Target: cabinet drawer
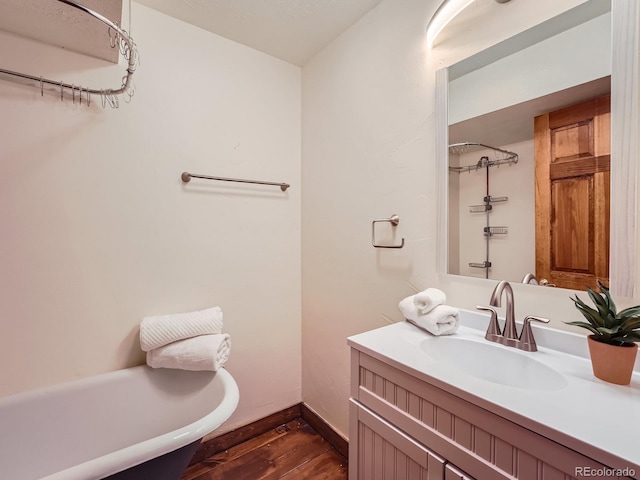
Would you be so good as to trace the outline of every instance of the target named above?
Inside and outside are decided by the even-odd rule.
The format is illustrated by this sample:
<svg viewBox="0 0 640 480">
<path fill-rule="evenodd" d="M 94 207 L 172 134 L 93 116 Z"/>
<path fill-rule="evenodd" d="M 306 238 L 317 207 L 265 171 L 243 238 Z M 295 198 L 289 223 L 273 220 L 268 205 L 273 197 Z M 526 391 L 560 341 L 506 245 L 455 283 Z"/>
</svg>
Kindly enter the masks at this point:
<svg viewBox="0 0 640 480">
<path fill-rule="evenodd" d="M 352 397 L 382 417 L 436 454 L 446 459 L 476 478 L 502 480 L 536 480 L 542 478 L 546 480 L 562 480 L 575 479 L 577 469 L 599 470 L 606 467 L 592 459 L 547 438 L 531 431 L 411 375 L 386 364 L 356 349 L 352 349 Z"/>
<path fill-rule="evenodd" d="M 350 427 L 349 478 L 353 480 L 442 480 L 444 476 L 444 461 L 433 453 L 371 411 L 350 399 Z"/>
</svg>

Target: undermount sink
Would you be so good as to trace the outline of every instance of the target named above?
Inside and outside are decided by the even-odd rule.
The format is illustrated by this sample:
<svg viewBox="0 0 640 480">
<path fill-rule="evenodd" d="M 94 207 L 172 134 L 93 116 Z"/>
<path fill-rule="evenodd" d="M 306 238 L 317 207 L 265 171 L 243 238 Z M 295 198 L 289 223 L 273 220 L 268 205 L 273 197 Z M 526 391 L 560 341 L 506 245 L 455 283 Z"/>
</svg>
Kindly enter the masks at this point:
<svg viewBox="0 0 640 480">
<path fill-rule="evenodd" d="M 532 358 L 536 353 L 525 353 L 513 348 L 507 347 L 494 343 L 456 336 L 427 337 L 420 344 L 422 351 L 443 365 L 449 365 L 469 375 L 486 381 L 524 389 L 539 390 L 557 390 L 563 388 L 568 384 L 564 376 L 552 368 Z"/>
</svg>

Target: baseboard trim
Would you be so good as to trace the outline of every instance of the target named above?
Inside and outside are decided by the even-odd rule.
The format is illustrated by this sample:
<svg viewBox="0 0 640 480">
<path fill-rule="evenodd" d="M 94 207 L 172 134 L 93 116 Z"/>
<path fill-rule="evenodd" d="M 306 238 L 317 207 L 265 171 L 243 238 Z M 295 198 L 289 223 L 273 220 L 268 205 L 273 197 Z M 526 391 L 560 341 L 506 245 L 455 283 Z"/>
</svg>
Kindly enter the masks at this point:
<svg viewBox="0 0 640 480">
<path fill-rule="evenodd" d="M 315 412 L 303 403 L 300 403 L 275 413 L 232 431 L 202 442 L 191 460 L 190 465 L 194 464 L 268 431 L 297 418 L 302 418 L 337 451 L 344 457 L 348 459 L 348 441 L 337 432 Z"/>
<path fill-rule="evenodd" d="M 304 403 L 300 403 L 301 417 L 338 452 L 345 458 L 348 459 L 348 440 L 346 439 L 336 431 L 321 417 L 314 411 Z"/>
<path fill-rule="evenodd" d="M 232 431 L 209 440 L 203 441 L 191 460 L 190 464 L 197 463 L 209 457 L 226 450 L 245 441 L 262 434 L 281 425 L 301 416 L 301 412 L 300 403 L 275 413 Z"/>
</svg>

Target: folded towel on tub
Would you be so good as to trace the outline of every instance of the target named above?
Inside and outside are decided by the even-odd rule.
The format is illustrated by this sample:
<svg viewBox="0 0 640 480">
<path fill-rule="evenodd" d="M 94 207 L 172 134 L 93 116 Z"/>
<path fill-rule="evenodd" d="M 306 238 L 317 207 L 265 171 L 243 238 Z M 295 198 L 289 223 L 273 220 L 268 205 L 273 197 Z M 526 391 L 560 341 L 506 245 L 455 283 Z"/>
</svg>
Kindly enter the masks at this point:
<svg viewBox="0 0 640 480">
<path fill-rule="evenodd" d="M 148 351 L 146 359 L 148 365 L 153 368 L 168 368 L 197 371 L 215 371 L 224 366 L 229 357 L 231 347 L 230 334 L 215 334 L 213 335 L 203 335 L 174 342 L 164 346 Z"/>
<path fill-rule="evenodd" d="M 429 312 L 437 306 L 445 303 L 446 299 L 446 294 L 441 290 L 434 288 L 427 288 L 427 289 L 414 295 L 413 297 L 413 301 L 417 309 L 419 314 L 423 315 Z"/>
<path fill-rule="evenodd" d="M 220 307 L 216 306 L 205 310 L 192 312 L 158 316 L 145 317 L 140 324 L 140 344 L 143 351 L 147 352 L 153 349 L 181 340 L 201 335 L 216 334 L 221 334 L 223 323 L 223 316 Z"/>
</svg>

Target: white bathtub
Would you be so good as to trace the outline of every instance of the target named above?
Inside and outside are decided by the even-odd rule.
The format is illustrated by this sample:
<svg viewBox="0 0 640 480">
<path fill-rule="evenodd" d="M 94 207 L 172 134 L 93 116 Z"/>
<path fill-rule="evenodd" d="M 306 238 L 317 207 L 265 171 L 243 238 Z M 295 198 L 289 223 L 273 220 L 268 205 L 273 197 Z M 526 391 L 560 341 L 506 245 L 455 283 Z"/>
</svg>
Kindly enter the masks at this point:
<svg viewBox="0 0 640 480">
<path fill-rule="evenodd" d="M 238 388 L 232 376 L 224 369 L 215 372 L 196 372 L 166 369 L 152 369 L 146 366 L 138 366 L 37 390 L 0 398 L 0 478 L 10 480 L 79 480 L 100 479 L 143 463 L 159 457 L 165 459 L 164 471 L 169 453 L 191 444 L 190 457 L 201 438 L 218 428 L 236 409 L 239 397 Z M 142 474 L 138 471 L 135 475 L 119 474 L 113 478 L 161 478 L 154 474 Z"/>
</svg>

